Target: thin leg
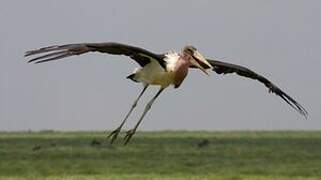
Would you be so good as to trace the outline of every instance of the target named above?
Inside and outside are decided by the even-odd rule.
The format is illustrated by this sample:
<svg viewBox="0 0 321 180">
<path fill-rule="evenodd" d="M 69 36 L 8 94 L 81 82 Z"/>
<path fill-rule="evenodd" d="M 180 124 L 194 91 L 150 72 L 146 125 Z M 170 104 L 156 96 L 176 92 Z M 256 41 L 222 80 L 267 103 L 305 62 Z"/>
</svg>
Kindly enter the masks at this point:
<svg viewBox="0 0 321 180">
<path fill-rule="evenodd" d="M 123 126 L 130 115 L 135 107 L 136 107 L 139 100 L 144 93 L 148 86 L 149 85 L 145 85 L 143 89 L 139 95 L 137 99 L 136 99 L 131 107 L 131 108 L 118 128 L 117 128 L 109 134 L 107 138 L 110 138 L 111 136 L 111 142 L 110 142 L 111 144 L 117 139 L 118 135 L 120 132 Z"/>
<path fill-rule="evenodd" d="M 133 129 L 130 130 L 125 133 L 127 133 L 125 137 L 125 141 L 124 145 L 126 145 L 129 141 L 131 138 L 135 133 L 138 127 L 142 121 L 147 112 L 149 111 L 152 105 L 156 99 L 161 93 L 164 89 L 165 88 L 161 88 L 154 97 L 150 100 L 145 107 L 144 111 L 139 120 Z"/>
</svg>

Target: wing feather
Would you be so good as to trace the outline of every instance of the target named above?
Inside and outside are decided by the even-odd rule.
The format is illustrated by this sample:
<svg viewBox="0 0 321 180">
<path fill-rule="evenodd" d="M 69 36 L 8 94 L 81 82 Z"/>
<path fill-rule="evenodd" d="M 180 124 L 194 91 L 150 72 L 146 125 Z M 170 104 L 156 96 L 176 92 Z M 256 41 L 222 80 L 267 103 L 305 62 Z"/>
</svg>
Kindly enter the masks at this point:
<svg viewBox="0 0 321 180">
<path fill-rule="evenodd" d="M 269 80 L 263 76 L 256 73 L 248 68 L 242 66 L 224 62 L 220 61 L 207 59 L 209 63 L 213 66 L 213 71 L 214 71 L 218 74 L 226 74 L 235 73 L 241 76 L 257 80 L 265 85 L 269 90 L 269 92 L 271 92 L 279 96 L 288 104 L 302 115 L 307 119 L 308 113 L 305 108 L 290 96 L 283 91 Z"/>
<path fill-rule="evenodd" d="M 150 61 L 154 60 L 158 61 L 160 65 L 164 68 L 166 67 L 166 62 L 163 60 L 164 56 L 163 54 L 155 54 L 142 48 L 137 47 L 119 43 L 111 42 L 105 43 L 89 43 L 73 44 L 69 44 L 57 46 L 51 46 L 25 52 L 25 57 L 39 55 L 39 56 L 31 59 L 27 62 L 41 63 L 56 60 L 75 55 L 79 55 L 90 52 L 95 52 L 106 53 L 114 55 L 123 55 L 127 56 L 136 61 L 139 65 L 144 66 L 150 62 Z"/>
</svg>

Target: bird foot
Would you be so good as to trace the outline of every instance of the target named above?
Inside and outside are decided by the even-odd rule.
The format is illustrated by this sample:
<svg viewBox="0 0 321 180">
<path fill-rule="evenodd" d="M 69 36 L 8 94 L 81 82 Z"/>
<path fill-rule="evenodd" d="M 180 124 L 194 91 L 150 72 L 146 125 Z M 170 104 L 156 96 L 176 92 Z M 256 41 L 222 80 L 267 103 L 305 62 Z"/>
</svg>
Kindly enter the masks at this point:
<svg viewBox="0 0 321 180">
<path fill-rule="evenodd" d="M 135 133 L 136 131 L 136 129 L 132 129 L 127 131 L 125 136 L 124 139 L 125 140 L 124 145 L 128 145 L 127 144 Z"/>
<path fill-rule="evenodd" d="M 114 142 L 117 138 L 120 132 L 121 128 L 122 127 L 119 127 L 117 128 L 110 133 L 107 137 L 108 139 L 111 138 L 110 144 L 113 144 Z"/>
</svg>

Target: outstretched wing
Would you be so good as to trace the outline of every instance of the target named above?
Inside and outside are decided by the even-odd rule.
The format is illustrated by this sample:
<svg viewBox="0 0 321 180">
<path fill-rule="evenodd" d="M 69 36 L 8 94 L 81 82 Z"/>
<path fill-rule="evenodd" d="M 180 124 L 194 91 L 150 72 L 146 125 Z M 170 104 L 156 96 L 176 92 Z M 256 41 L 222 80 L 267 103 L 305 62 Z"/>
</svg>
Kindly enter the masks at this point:
<svg viewBox="0 0 321 180">
<path fill-rule="evenodd" d="M 279 96 L 285 101 L 293 108 L 306 118 L 307 118 L 308 114 L 308 113 L 304 107 L 302 106 L 296 101 L 291 97 L 284 92 L 278 87 L 271 82 L 271 81 L 264 77 L 245 67 L 233 64 L 220 61 L 207 59 L 207 60 L 213 67 L 212 71 L 213 70 L 218 74 L 224 74 L 235 73 L 241 76 L 242 76 L 256 80 L 257 80 L 262 83 L 268 88 L 270 92 L 274 93 Z"/>
<path fill-rule="evenodd" d="M 61 59 L 67 57 L 76 55 L 80 55 L 89 52 L 98 52 L 111 54 L 116 55 L 123 55 L 128 56 L 132 59 L 136 61 L 139 65 L 144 66 L 154 60 L 158 61 L 161 66 L 165 68 L 167 63 L 163 60 L 164 56 L 163 54 L 155 54 L 141 48 L 128 45 L 119 43 L 112 42 L 108 42 L 104 43 L 91 43 L 71 44 L 56 46 L 51 46 L 42 48 L 35 50 L 27 51 L 24 56 L 40 55 L 28 61 L 29 62 L 41 63 Z"/>
</svg>

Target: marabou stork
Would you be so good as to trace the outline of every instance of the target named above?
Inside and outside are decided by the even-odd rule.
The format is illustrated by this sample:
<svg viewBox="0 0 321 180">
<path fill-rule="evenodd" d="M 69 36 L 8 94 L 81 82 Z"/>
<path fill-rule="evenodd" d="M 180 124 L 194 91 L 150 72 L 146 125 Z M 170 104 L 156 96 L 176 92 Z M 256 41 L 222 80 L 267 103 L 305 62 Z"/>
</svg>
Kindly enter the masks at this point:
<svg viewBox="0 0 321 180">
<path fill-rule="evenodd" d="M 128 76 L 126 77 L 135 82 L 139 82 L 143 84 L 143 89 L 135 100 L 126 116 L 121 123 L 120 126 L 110 133 L 108 137 L 111 137 L 111 144 L 116 139 L 127 119 L 137 104 L 139 100 L 149 85 L 158 85 L 160 88 L 156 95 L 148 102 L 142 114 L 134 128 L 126 132 L 125 140 L 124 144 L 127 144 L 135 133 L 142 120 L 151 107 L 155 100 L 161 93 L 164 89 L 171 85 L 175 88 L 179 87 L 187 75 L 189 68 L 198 68 L 206 74 L 209 75 L 206 69 L 210 69 L 219 74 L 237 73 L 236 74 L 257 80 L 262 83 L 268 88 L 270 92 L 274 93 L 280 97 L 293 108 L 306 118 L 308 114 L 305 108 L 266 78 L 245 67 L 220 61 L 214 60 L 206 59 L 198 52 L 196 48 L 190 45 L 185 46 L 179 53 L 172 52 L 160 54 L 156 54 L 142 48 L 124 44 L 112 42 L 107 42 L 105 43 L 91 43 L 71 44 L 56 46 L 51 46 L 25 52 L 25 56 L 40 55 L 28 61 L 28 62 L 41 63 L 56 60 L 75 55 L 80 55 L 89 52 L 95 52 L 106 53 L 114 55 L 125 55 L 136 61 L 141 67 Z"/>
</svg>

